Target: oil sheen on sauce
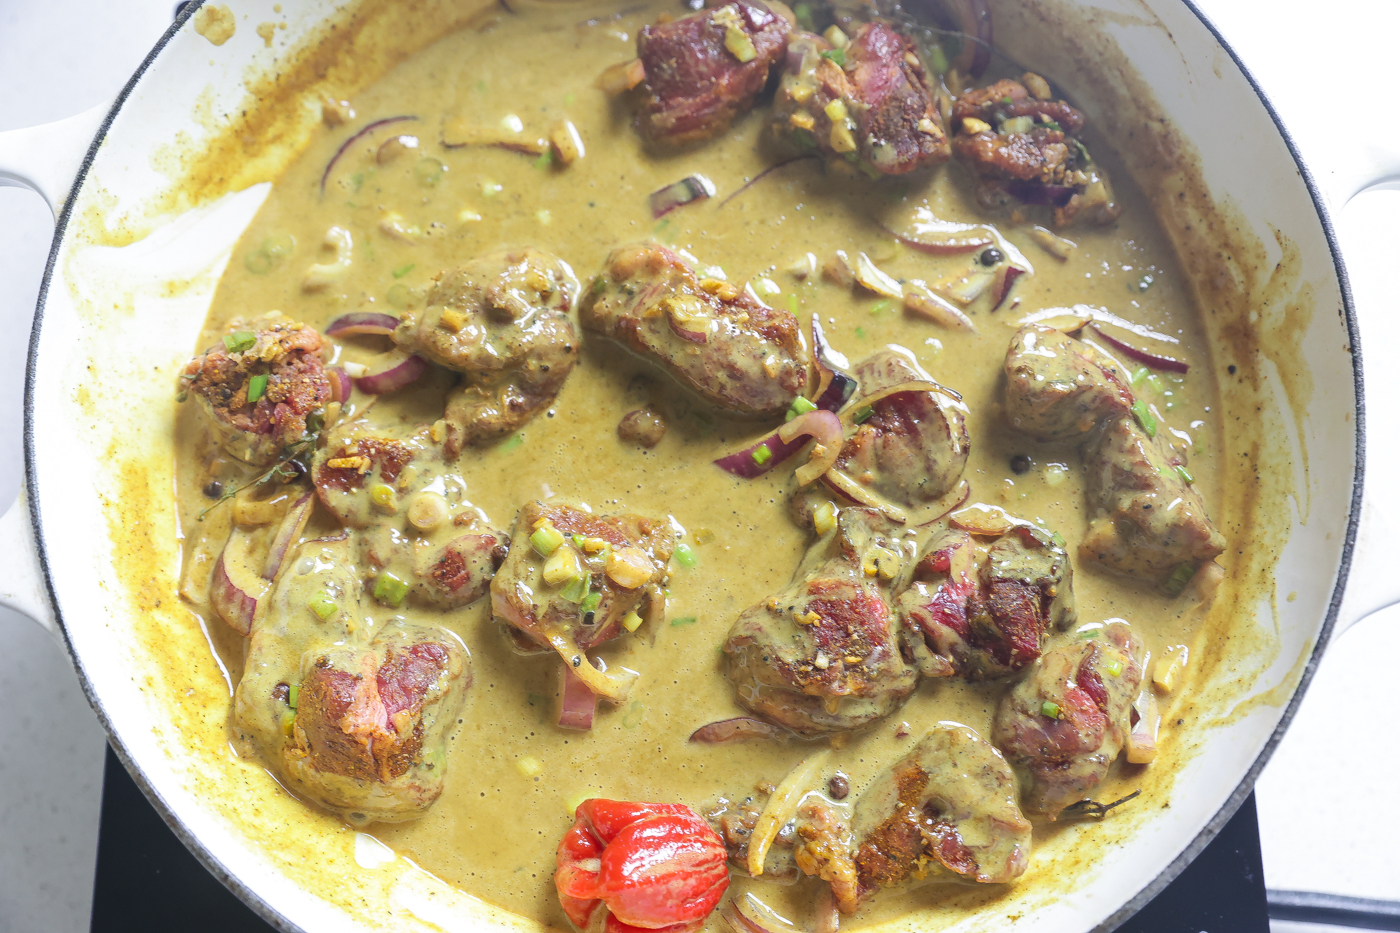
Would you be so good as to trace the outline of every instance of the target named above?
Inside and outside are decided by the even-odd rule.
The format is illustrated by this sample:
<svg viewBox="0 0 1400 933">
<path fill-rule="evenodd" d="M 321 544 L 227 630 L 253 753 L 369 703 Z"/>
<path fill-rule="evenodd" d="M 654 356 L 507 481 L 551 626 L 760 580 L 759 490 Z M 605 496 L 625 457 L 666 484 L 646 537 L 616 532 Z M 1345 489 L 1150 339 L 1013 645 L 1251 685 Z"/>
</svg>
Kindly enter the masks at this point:
<svg viewBox="0 0 1400 933">
<path fill-rule="evenodd" d="M 507 246 L 532 245 L 563 257 L 586 283 L 614 245 L 651 238 L 686 250 L 736 283 L 766 278 L 781 290 L 763 298 L 806 321 L 818 313 L 831 343 L 854 361 L 890 344 L 910 349 L 936 380 L 962 394 L 969 408 L 971 501 L 993 504 L 1064 534 L 1072 554 L 1086 522 L 1079 454 L 1045 447 L 1011 434 L 1000 419 L 1001 362 L 1018 320 L 1043 309 L 1088 303 L 1175 338 L 1191 373 L 1171 390 L 1169 426 L 1192 437 L 1192 471 L 1209 507 L 1216 502 L 1216 387 L 1189 290 L 1150 209 L 1100 140 L 1094 151 L 1111 172 L 1124 213 L 1115 226 L 1066 232 L 1079 246 L 1065 261 L 1041 249 L 1023 227 L 981 214 L 960 167 L 876 182 L 824 171 L 816 159 L 788 165 L 726 202 L 725 198 L 781 157 L 765 138 L 762 107 L 711 143 L 677 153 L 650 153 L 630 126 L 630 111 L 592 86 L 602 68 L 632 56 L 636 32 L 668 4 L 590 20 L 585 6 L 539 7 L 499 20 L 488 36 L 465 29 L 416 54 L 352 100 L 354 120 L 320 132 L 278 183 L 236 250 L 211 311 L 201 346 L 209 345 L 228 320 L 277 310 L 320 329 L 342 313 L 418 304 L 437 272 Z M 814 748 L 807 743 L 698 746 L 685 741 L 696 726 L 742 713 L 719 667 L 719 646 L 738 613 L 786 584 L 808 542 L 788 514 L 791 468 L 743 481 L 712 467 L 712 459 L 749 444 L 772 425 L 726 420 L 657 375 L 678 413 L 661 444 L 648 452 L 618 440 L 618 419 L 647 401 L 633 382 L 648 367 L 614 345 L 592 336 L 554 407 L 504 443 L 465 451 L 458 463 L 470 502 L 506 530 L 522 503 L 551 493 L 581 499 L 598 511 L 673 517 L 698 557 L 693 569 L 673 564 L 666 623 L 614 641 L 600 655 L 642 674 L 627 702 L 603 709 L 591 733 L 565 732 L 554 725 L 557 658 L 515 656 L 485 600 L 449 615 L 406 609 L 400 615 L 453 628 L 471 651 L 475 680 L 449 751 L 447 790 L 425 816 L 410 823 L 372 826 L 374 837 L 467 893 L 564 929 L 552 882 L 555 847 L 582 796 L 681 801 L 699 808 L 720 794 L 746 794 L 760 779 L 775 782 Z M 969 256 L 935 257 L 899 248 L 883 228 L 921 206 L 943 219 L 993 224 L 1035 267 L 1017 286 L 1018 306 L 974 317 L 977 333 L 946 330 L 865 295 L 787 271 L 805 253 L 867 252 L 893 277 L 937 280 L 968 264 Z M 1004 686 L 924 681 L 904 708 L 867 731 L 837 742 L 833 763 L 851 778 L 852 796 L 939 720 L 955 720 L 985 735 Z M 1081 623 L 1126 618 L 1159 656 L 1164 646 L 1192 641 L 1200 610 L 1143 586 L 1077 565 L 1074 582 Z M 515 127 L 535 139 L 566 118 L 577 126 L 586 155 L 564 168 L 500 148 L 441 146 L 443 123 L 459 119 L 505 136 Z M 440 418 L 446 378 L 378 399 L 367 415 L 373 424 L 411 428 Z M 195 527 L 209 450 L 185 412 L 179 480 L 182 527 Z M 887 919 L 915 905 L 994 900 L 996 891 L 935 885 L 907 897 L 876 898 L 851 924 Z M 653 220 L 647 195 L 694 172 L 713 180 L 719 195 Z M 304 291 L 306 269 L 333 256 L 322 245 L 331 226 L 350 231 L 350 267 L 328 289 Z M 735 883 L 801 923 L 814 888 L 762 885 L 736 877 Z M 348 338 L 337 359 L 377 370 L 392 356 L 384 338 Z M 393 116 L 413 116 L 350 146 L 320 191 L 321 173 L 338 147 L 365 123 Z M 235 681 L 241 669 L 241 640 L 214 619 L 215 641 Z M 375 162 L 376 147 L 395 133 L 417 136 L 420 147 L 384 165 Z M 291 237 L 291 252 L 267 263 L 262 244 Z M 1013 474 L 1009 460 L 1019 453 L 1032 458 L 1029 472 Z M 527 756 L 541 763 L 540 774 L 525 777 L 518 763 Z M 1127 785 L 1116 775 L 1099 792 L 1105 800 Z M 1037 846 L 1063 830 L 1038 824 Z M 227 518 L 206 523 L 213 536 Z"/>
</svg>

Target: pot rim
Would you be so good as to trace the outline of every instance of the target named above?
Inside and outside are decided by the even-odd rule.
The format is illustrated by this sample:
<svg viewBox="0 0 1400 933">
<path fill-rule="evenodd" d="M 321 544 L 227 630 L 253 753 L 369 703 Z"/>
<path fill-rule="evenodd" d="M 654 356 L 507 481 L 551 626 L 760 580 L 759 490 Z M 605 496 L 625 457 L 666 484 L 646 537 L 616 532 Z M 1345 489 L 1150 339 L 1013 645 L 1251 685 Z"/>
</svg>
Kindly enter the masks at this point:
<svg viewBox="0 0 1400 933">
<path fill-rule="evenodd" d="M 1272 734 L 1235 789 L 1181 853 L 1144 887 L 1089 932 L 1108 933 L 1132 916 L 1170 884 L 1218 834 L 1253 790 L 1256 779 L 1273 754 L 1296 713 L 1334 629 L 1351 568 L 1364 489 L 1366 421 L 1362 350 L 1350 283 L 1328 208 L 1312 173 L 1266 92 L 1224 36 L 1193 0 L 1177 0 L 1195 16 L 1234 63 L 1263 107 L 1289 152 L 1312 202 L 1328 246 L 1342 299 L 1343 317 L 1351 348 L 1355 400 L 1356 438 L 1353 488 L 1338 575 L 1319 634 L 1298 683 Z M 154 61 L 206 0 L 186 2 L 115 98 L 86 153 L 58 217 L 37 300 L 26 361 L 23 412 L 24 485 L 39 564 L 58 627 L 85 694 L 107 735 L 110 746 L 162 819 L 205 868 L 271 926 L 285 933 L 305 933 L 219 860 L 196 835 L 189 831 L 147 778 L 117 733 L 75 650 L 62 613 L 49 564 L 40 512 L 34 431 L 38 346 L 48 294 L 77 196 L 116 117 Z"/>
</svg>

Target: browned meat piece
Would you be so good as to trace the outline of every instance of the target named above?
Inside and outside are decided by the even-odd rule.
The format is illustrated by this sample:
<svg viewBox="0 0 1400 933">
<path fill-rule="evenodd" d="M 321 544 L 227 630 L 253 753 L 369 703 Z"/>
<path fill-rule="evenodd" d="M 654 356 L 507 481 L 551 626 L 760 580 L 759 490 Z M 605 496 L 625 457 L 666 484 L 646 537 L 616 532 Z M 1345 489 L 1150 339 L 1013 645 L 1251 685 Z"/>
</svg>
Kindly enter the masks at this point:
<svg viewBox="0 0 1400 933">
<path fill-rule="evenodd" d="M 621 247 L 609 255 L 604 272 L 596 278 L 580 309 L 583 327 L 612 338 L 658 364 L 710 402 L 726 410 L 750 415 L 776 415 L 783 412 L 807 386 L 813 364 L 794 314 L 770 308 L 726 282 L 714 279 L 699 280 L 692 268 L 671 249 L 652 243 Z"/>
<path fill-rule="evenodd" d="M 447 451 L 454 457 L 467 445 L 493 440 L 510 433 L 552 403 L 578 358 L 579 340 L 569 313 L 578 295 L 578 284 L 568 264 L 550 254 L 527 248 L 491 254 L 438 276 L 421 312 L 405 312 L 392 338 L 400 347 L 463 374 L 463 381 L 449 396 L 446 409 Z"/>
<path fill-rule="evenodd" d="M 978 199 L 987 207 L 996 207 L 1013 198 L 1021 203 L 1052 206 L 1052 224 L 1058 227 L 1081 221 L 1096 224 L 1109 224 L 1121 213 L 1105 173 L 1092 159 L 1078 136 L 1085 123 L 1084 115 L 1063 100 L 1036 99 L 1021 82 L 1005 79 L 987 87 L 969 90 L 955 100 L 952 108 L 953 152 L 979 179 Z"/>
<path fill-rule="evenodd" d="M 320 501 L 342 524 L 359 528 L 367 527 L 385 511 L 375 505 L 372 496 L 382 487 L 388 488 L 390 501 L 397 502 L 399 480 L 412 463 L 432 457 L 429 446 L 423 438 L 397 439 L 369 434 L 362 424 L 354 423 L 336 427 L 313 460 L 311 474 Z"/>
<path fill-rule="evenodd" d="M 263 611 L 253 618 L 243 675 L 235 696 L 234 725 L 239 745 L 261 754 L 291 787 L 353 823 L 406 820 L 419 816 L 441 793 L 446 772 L 445 743 L 471 679 L 467 654 L 457 639 L 444 629 L 385 622 L 373 629 L 363 615 L 364 583 L 354 560 L 355 542 L 345 536 L 331 540 L 311 540 L 292 551 Z"/>
<path fill-rule="evenodd" d="M 349 809 L 352 822 L 408 816 L 397 807 L 386 816 L 373 813 L 380 797 L 395 796 L 421 813 L 441 794 L 446 753 L 441 740 L 445 719 L 455 717 L 462 690 L 470 683 L 465 652 L 459 642 L 442 632 L 420 631 L 391 625 L 382 629 L 368 647 L 330 646 L 321 652 L 308 652 L 303 668 L 290 741 L 283 753 L 288 774 L 297 785 L 334 806 Z"/>
<path fill-rule="evenodd" d="M 861 362 L 855 370 L 861 394 L 846 407 L 844 414 L 848 433 L 835 467 L 845 478 L 840 490 L 848 496 L 858 489 L 876 500 L 920 513 L 939 504 L 956 487 L 963 474 L 971 447 L 964 419 L 968 411 L 958 395 L 938 385 L 906 354 L 886 349 Z M 906 391 L 892 392 L 902 386 L 911 387 Z M 918 514 L 919 519 L 937 517 Z"/>
<path fill-rule="evenodd" d="M 277 313 L 248 322 L 233 320 L 219 344 L 187 363 L 180 377 L 181 391 L 197 398 L 216 439 L 230 455 L 256 466 L 268 466 L 288 447 L 307 436 L 307 417 L 331 400 L 332 388 L 323 368 L 320 333 Z"/>
<path fill-rule="evenodd" d="M 854 161 L 871 174 L 897 175 L 940 164 L 949 159 L 950 147 L 943 121 L 929 90 L 932 85 L 915 43 L 883 22 L 861 24 L 845 49 L 837 51 L 822 37 L 800 32 L 788 46 L 787 67 L 775 103 L 775 127 L 780 135 L 792 136 L 803 148 L 817 147 L 826 156 Z"/>
<path fill-rule="evenodd" d="M 840 512 L 835 530 L 814 544 L 787 589 L 740 614 L 723 647 L 728 678 L 735 684 L 740 704 L 756 714 L 804 735 L 813 735 L 854 729 L 891 713 L 916 687 L 917 673 L 900 654 L 891 602 L 901 575 L 911 556 L 897 536 L 897 526 L 874 510 L 851 508 Z"/>
<path fill-rule="evenodd" d="M 860 797 L 854 813 L 855 859 L 862 899 L 878 890 L 914 880 L 1001 883 L 1013 881 L 1025 871 L 1029 858 L 1033 830 L 1018 806 L 1015 774 L 997 750 L 964 725 L 939 724 L 918 743 L 910 754 L 877 777 Z"/>
<path fill-rule="evenodd" d="M 366 569 L 375 577 L 385 572 L 408 583 L 407 595 L 414 603 L 446 611 L 463 608 L 483 596 L 507 552 L 509 541 L 503 534 L 482 528 L 465 534 L 455 525 L 448 526 L 447 541 L 443 543 L 431 537 L 405 535 L 397 523 L 386 522 L 376 525 L 366 536 L 364 547 Z"/>
<path fill-rule="evenodd" d="M 1135 400 L 1126 376 L 1114 362 L 1085 343 L 1052 328 L 1032 323 L 1022 328 L 1012 338 L 1004 364 L 1007 381 L 1005 413 L 1012 427 L 1034 438 L 1047 441 L 1081 441 L 1105 418 L 1129 416 Z"/>
<path fill-rule="evenodd" d="M 1029 772 L 1031 787 L 1023 799 L 1028 809 L 1041 812 L 1053 819 L 1066 807 L 1087 797 L 1103 779 L 1129 734 L 1131 705 L 1141 685 L 1146 648 L 1125 622 L 1112 622 L 1091 639 L 1057 648 L 1047 652 L 1020 683 L 1002 699 L 997 711 L 992 739 L 1013 763 Z"/>
<path fill-rule="evenodd" d="M 1013 427 L 1041 440 L 1085 442 L 1083 447 L 1089 482 L 1090 528 L 1079 549 L 1082 558 L 1125 573 L 1156 577 L 1172 591 L 1180 591 L 1197 567 L 1223 553 L 1226 541 L 1210 522 L 1200 496 L 1177 468 L 1185 466 L 1183 457 L 1168 445 L 1165 429 L 1159 429 L 1149 408 L 1135 398 L 1119 365 L 1092 347 L 1052 328 L 1028 324 L 1013 337 L 1006 359 L 1006 414 Z"/>
<path fill-rule="evenodd" d="M 617 433 L 622 440 L 648 449 L 655 447 L 664 437 L 668 427 L 665 422 L 651 407 L 630 411 L 619 423 Z"/>
<path fill-rule="evenodd" d="M 1210 521 L 1200 496 L 1178 471 L 1183 459 L 1165 443 L 1164 431 L 1156 430 L 1151 438 L 1135 420 L 1122 417 L 1106 422 L 1085 447 L 1089 500 L 1092 509 L 1088 531 L 1080 545 L 1080 557 L 1118 571 L 1161 579 L 1169 590 L 1180 592 L 1199 566 L 1222 554 L 1227 542 Z"/>
<path fill-rule="evenodd" d="M 651 142 L 677 145 L 708 139 L 725 131 L 736 117 L 750 108 L 767 81 L 770 68 L 786 47 L 791 24 L 758 0 L 734 0 L 664 24 L 645 26 L 637 36 L 637 51 L 645 70 L 646 101 L 636 117 L 638 131 Z"/>
<path fill-rule="evenodd" d="M 950 528 L 932 539 L 914 570 L 914 582 L 898 597 L 897 604 L 919 670 L 927 676 L 962 676 L 973 681 L 999 678 L 1020 670 L 1038 658 L 1051 625 L 1063 629 L 1075 619 L 1070 560 L 1062 545 L 1043 529 L 1029 524 L 1016 524 L 987 547 L 966 532 Z"/>
<path fill-rule="evenodd" d="M 508 555 L 491 584 L 493 614 L 539 646 L 552 646 L 596 695 L 618 702 L 624 697 L 631 683 L 595 668 L 584 652 L 617 636 L 630 613 L 658 618 L 666 603 L 661 591 L 674 547 L 674 533 L 668 522 L 631 515 L 602 517 L 568 503 L 532 501 L 522 508 L 517 518 Z"/>
</svg>

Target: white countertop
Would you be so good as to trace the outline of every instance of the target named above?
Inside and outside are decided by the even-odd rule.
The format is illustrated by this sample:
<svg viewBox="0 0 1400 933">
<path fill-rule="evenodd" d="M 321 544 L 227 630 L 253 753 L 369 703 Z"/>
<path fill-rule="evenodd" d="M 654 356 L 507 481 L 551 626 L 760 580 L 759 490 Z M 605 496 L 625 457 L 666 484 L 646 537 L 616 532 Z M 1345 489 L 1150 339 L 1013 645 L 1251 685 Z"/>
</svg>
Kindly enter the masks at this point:
<svg viewBox="0 0 1400 933">
<path fill-rule="evenodd" d="M 1392 609 L 1365 620 L 1331 648 L 1290 731 L 1257 786 L 1266 875 L 1270 887 L 1400 899 L 1400 859 L 1392 849 L 1400 834 L 1400 808 L 1395 805 L 1400 748 L 1388 731 L 1396 705 L 1391 678 L 1375 659 L 1400 657 L 1400 610 Z M 8 700 L 0 732 L 0 933 L 77 933 L 88 929 L 102 778 L 104 736 L 86 702 L 64 650 L 35 625 L 0 608 L 0 695 Z M 1389 71 L 1394 37 L 1400 34 L 1400 1 L 1346 0 L 1322 6 L 1305 0 L 1196 0 L 1246 60 L 1288 124 L 1311 128 L 1336 119 L 1340 132 L 1390 133 L 1400 148 L 1400 133 L 1385 103 L 1393 96 Z M 0 131 L 56 120 L 113 97 L 169 23 L 175 3 L 156 0 L 0 0 Z M 0 343 L 0 510 L 14 501 L 21 480 L 21 402 L 28 333 L 52 232 L 51 216 L 36 194 L 0 187 L 0 331 L 11 335 Z M 1393 305 L 1391 274 L 1400 244 L 1400 190 L 1364 193 L 1335 216 L 1359 308 Z M 1305 129 L 1298 142 L 1318 175 L 1327 168 L 1330 151 L 1326 139 Z M 1346 100 L 1325 113 L 1315 109 L 1316 88 L 1333 85 Z M 1316 933 L 1322 928 L 1275 923 L 1277 933 Z M 1367 346 L 1393 345 L 1392 335 L 1367 331 Z M 1346 95 L 1342 84 L 1364 92 Z"/>
</svg>

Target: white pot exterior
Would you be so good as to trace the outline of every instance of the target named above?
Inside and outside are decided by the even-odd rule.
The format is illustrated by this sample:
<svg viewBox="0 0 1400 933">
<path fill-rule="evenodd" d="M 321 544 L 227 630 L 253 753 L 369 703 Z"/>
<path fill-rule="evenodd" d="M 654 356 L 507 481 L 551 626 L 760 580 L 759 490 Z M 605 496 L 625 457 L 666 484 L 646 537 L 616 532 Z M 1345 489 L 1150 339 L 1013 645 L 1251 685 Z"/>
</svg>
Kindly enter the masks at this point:
<svg viewBox="0 0 1400 933">
<path fill-rule="evenodd" d="M 282 3 L 237 2 L 239 30 L 217 49 L 181 19 L 117 100 L 62 215 L 35 327 L 27 397 L 28 497 L 54 607 L 88 694 L 127 764 L 170 822 L 210 868 L 274 924 L 290 930 L 455 929 L 528 926 L 397 860 L 378 866 L 375 845 L 328 820 L 320 821 L 322 864 L 311 874 L 291 869 L 276 851 L 276 823 L 300 805 L 281 797 L 254 833 L 211 800 L 210 767 L 241 769 L 267 784 L 248 763 L 209 764 L 233 755 L 226 749 L 190 748 L 170 708 L 183 700 L 151 647 L 133 634 L 170 614 L 169 646 L 194 658 L 202 643 L 164 602 L 174 598 L 173 395 L 176 374 L 191 350 L 233 245 L 268 193 L 257 185 L 145 230 L 148 215 L 171 181 L 153 166 L 168 164 L 170 144 L 198 146 L 211 132 L 190 114 L 224 111 L 240 104 L 248 62 L 266 69 L 274 60 L 250 24 L 285 20 L 292 45 L 334 11 L 327 0 Z M 1197 145 L 1207 184 L 1267 243 L 1277 229 L 1299 249 L 1299 287 L 1311 289 L 1317 311 L 1298 340 L 1313 389 L 1296 413 L 1286 393 L 1276 395 L 1281 423 L 1296 426 L 1295 449 L 1307 451 L 1307 469 L 1297 468 L 1294 523 L 1276 563 L 1276 595 L 1254 607 L 1258 625 L 1277 626 L 1278 655 L 1238 697 L 1260 697 L 1202 733 L 1206 742 L 1175 778 L 1171 806 L 1142 821 L 1109 858 L 1079 872 L 1071 887 L 1026 903 L 1038 933 L 1082 933 L 1120 923 L 1169 881 L 1235 811 L 1291 714 L 1339 608 L 1359 510 L 1360 362 L 1345 281 L 1323 211 L 1266 104 L 1196 12 L 1180 0 L 1092 0 L 1116 24 L 1109 30 L 1150 83 L 1171 119 Z M 217 710 L 218 673 L 210 659 L 195 659 L 189 689 L 194 716 Z M 117 571 L 130 548 L 146 548 L 164 578 L 132 582 Z M 967 931 L 1000 929 L 1008 911 L 997 907 L 956 927 Z M 129 496 L 145 496 L 144 526 L 132 527 L 115 506 Z M 22 579 L 7 600 L 41 613 L 42 596 L 24 593 Z M 1388 580 L 1374 593 L 1356 597 L 1356 618 L 1397 585 Z M 17 509 L 0 530 L 16 543 L 25 523 Z M 1097 90 L 1067 84 L 1095 117 Z M 150 469 L 132 476 L 130 451 L 149 451 Z M 363 895 L 369 905 L 349 913 L 345 906 Z M 1146 7 L 1166 26 L 1141 23 Z M 65 177 L 58 157 L 47 163 L 56 178 Z M 0 136 L 0 180 L 8 151 Z M 1018 53 L 1033 66 L 1034 48 Z"/>
</svg>

